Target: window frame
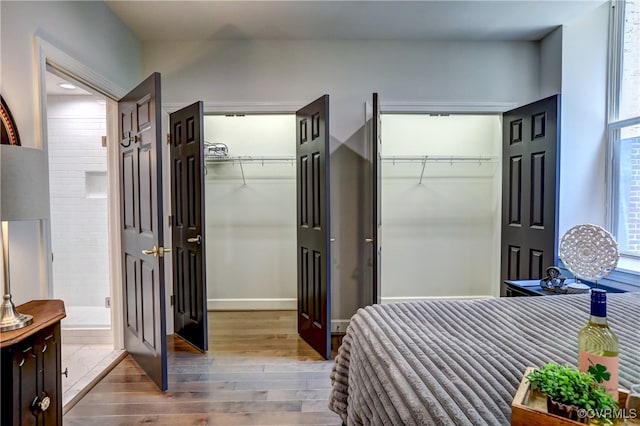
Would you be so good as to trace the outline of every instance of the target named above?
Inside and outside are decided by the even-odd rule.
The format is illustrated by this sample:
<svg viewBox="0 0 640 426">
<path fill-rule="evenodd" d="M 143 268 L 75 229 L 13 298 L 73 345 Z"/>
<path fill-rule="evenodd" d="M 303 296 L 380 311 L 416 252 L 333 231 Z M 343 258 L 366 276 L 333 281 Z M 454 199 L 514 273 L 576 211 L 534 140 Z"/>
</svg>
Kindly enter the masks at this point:
<svg viewBox="0 0 640 426">
<path fill-rule="evenodd" d="M 618 209 L 619 203 L 617 190 L 619 185 L 617 178 L 619 170 L 618 152 L 619 146 L 616 142 L 619 140 L 621 131 L 624 127 L 640 124 L 640 115 L 620 120 L 619 114 L 623 73 L 624 38 L 625 0 L 611 0 L 609 35 L 608 71 L 607 86 L 608 90 L 607 97 L 607 171 L 606 175 L 607 179 L 607 227 L 614 235 L 617 228 Z M 620 253 L 621 261 L 618 265 L 618 269 L 626 270 L 640 273 L 640 254 L 624 252 Z"/>
</svg>

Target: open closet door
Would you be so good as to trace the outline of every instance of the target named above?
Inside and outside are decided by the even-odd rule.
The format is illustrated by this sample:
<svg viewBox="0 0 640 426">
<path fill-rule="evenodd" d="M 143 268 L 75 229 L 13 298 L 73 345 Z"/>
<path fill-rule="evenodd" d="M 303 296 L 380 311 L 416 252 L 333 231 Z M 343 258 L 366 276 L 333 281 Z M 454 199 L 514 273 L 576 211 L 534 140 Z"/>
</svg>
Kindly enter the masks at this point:
<svg viewBox="0 0 640 426">
<path fill-rule="evenodd" d="M 162 168 L 160 127 L 160 73 L 154 73 L 120 100 L 118 104 L 120 196 L 121 202 L 121 230 L 124 310 L 124 347 L 154 383 L 163 391 L 167 390 L 166 313 L 164 271 L 163 227 L 162 191 L 158 191 L 162 181 Z"/>
<path fill-rule="evenodd" d="M 204 215 L 204 174 L 203 103 L 199 101 L 170 115 L 170 134 L 172 186 L 171 194 L 172 224 L 174 319 L 175 333 L 203 352 L 208 350 L 207 322 L 206 273 L 203 260 L 205 252 L 203 219 Z"/>
<path fill-rule="evenodd" d="M 502 213 L 501 269 L 501 295 L 505 295 L 505 280 L 541 279 L 547 266 L 555 265 L 557 257 L 557 233 L 558 213 L 557 208 L 559 164 L 559 110 L 559 94 L 548 98 L 526 105 L 503 114 Z"/>
<path fill-rule="evenodd" d="M 325 95 L 296 112 L 297 134 L 296 154 L 297 160 L 297 243 L 298 303 L 298 332 L 302 338 L 327 359 L 331 359 L 330 328 L 330 251 L 329 164 L 329 96 Z"/>
<path fill-rule="evenodd" d="M 372 168 L 373 172 L 372 181 L 374 187 L 372 193 L 373 200 L 372 205 L 372 222 L 373 238 L 369 238 L 367 242 L 371 242 L 373 249 L 372 259 L 373 287 L 373 303 L 377 304 L 381 303 L 381 236 L 382 229 L 381 214 L 381 201 L 382 175 L 381 171 L 382 167 L 381 155 L 382 149 L 381 145 L 382 141 L 381 136 L 381 122 L 380 103 L 378 93 L 373 93 L 373 109 L 371 137 L 372 159 L 373 163 Z"/>
</svg>

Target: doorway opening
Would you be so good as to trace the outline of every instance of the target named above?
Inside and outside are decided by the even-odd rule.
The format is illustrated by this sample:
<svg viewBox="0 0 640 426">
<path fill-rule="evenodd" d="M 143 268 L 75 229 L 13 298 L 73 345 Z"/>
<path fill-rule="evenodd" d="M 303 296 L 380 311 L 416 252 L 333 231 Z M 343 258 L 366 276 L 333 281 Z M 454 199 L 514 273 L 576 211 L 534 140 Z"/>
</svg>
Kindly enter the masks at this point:
<svg viewBox="0 0 640 426">
<path fill-rule="evenodd" d="M 122 350 L 115 350 L 111 306 L 112 295 L 109 224 L 109 157 L 107 145 L 108 123 L 108 99 L 47 65 L 45 74 L 46 98 L 46 135 L 44 147 L 48 157 L 51 218 L 50 244 L 52 255 L 50 297 L 64 300 L 67 317 L 62 320 L 62 370 L 66 372 L 62 379 L 64 411 L 68 410 L 86 391 L 122 354 Z"/>
<path fill-rule="evenodd" d="M 297 310 L 296 226 L 296 114 L 204 115 L 205 164 L 206 262 L 208 310 Z"/>
<path fill-rule="evenodd" d="M 435 298 L 459 298 L 499 296 L 500 269 L 501 168 L 502 126 L 501 114 L 382 114 L 382 149 L 381 240 L 383 245 L 381 299 L 383 303 L 388 303 Z"/>
</svg>

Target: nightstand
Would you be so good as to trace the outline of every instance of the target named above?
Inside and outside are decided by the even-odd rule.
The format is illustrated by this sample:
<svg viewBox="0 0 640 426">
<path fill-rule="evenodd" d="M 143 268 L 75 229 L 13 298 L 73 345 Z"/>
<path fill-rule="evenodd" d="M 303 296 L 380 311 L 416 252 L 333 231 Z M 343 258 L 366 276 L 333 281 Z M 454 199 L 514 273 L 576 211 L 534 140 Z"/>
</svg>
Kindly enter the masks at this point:
<svg viewBox="0 0 640 426">
<path fill-rule="evenodd" d="M 66 316 L 63 302 L 59 300 L 35 300 L 19 306 L 17 310 L 22 313 L 33 315 L 33 323 L 20 329 L 5 332 L 0 335 L 1 361 L 1 372 L 2 376 L 1 389 L 2 396 L 0 422 L 3 426 L 16 425 L 62 425 L 61 349 L 60 321 Z"/>
<path fill-rule="evenodd" d="M 506 297 L 538 296 L 542 296 L 554 294 L 555 293 L 546 292 L 541 288 L 540 284 L 540 280 L 507 280 L 504 281 L 506 288 Z"/>
</svg>

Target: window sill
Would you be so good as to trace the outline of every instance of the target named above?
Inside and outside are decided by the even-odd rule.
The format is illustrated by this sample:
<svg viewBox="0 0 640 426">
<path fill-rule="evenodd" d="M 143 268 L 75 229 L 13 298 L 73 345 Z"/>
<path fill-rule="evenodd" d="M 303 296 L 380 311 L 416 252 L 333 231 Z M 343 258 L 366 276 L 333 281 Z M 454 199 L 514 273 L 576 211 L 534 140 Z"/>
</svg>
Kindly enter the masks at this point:
<svg viewBox="0 0 640 426">
<path fill-rule="evenodd" d="M 627 256 L 621 256 L 618 262 L 617 266 L 616 271 L 619 271 L 627 273 L 636 274 L 640 275 L 640 262 L 640 258 Z M 639 276 L 638 280 L 640 280 L 640 276 Z"/>
<path fill-rule="evenodd" d="M 602 279 L 597 281 L 597 286 L 612 292 L 640 292 L 640 271 L 636 271 L 623 269 L 619 263 L 617 268 L 608 276 Z M 558 265 L 561 269 L 562 275 L 570 278 L 574 278 L 573 274 L 567 270 L 561 260 L 558 260 Z M 581 280 L 590 285 L 595 286 L 596 282 Z"/>
</svg>

